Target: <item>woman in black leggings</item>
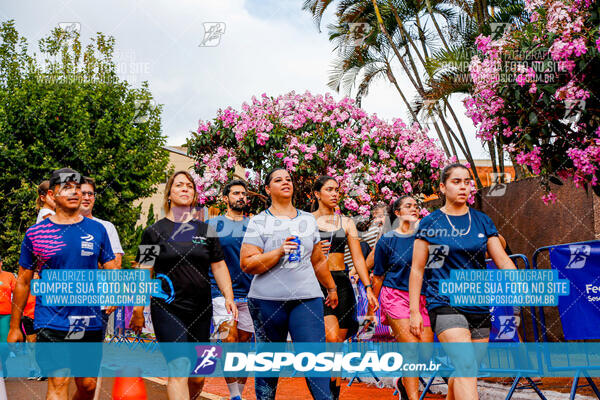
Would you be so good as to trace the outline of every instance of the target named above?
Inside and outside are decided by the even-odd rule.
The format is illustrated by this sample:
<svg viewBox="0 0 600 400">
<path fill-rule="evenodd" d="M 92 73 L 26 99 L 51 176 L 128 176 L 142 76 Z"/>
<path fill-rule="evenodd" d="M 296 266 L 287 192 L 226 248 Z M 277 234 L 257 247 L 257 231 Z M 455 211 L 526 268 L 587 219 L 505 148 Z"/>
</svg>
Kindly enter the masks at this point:
<svg viewBox="0 0 600 400">
<path fill-rule="evenodd" d="M 334 309 L 326 305 L 324 309 L 326 338 L 327 342 L 342 342 L 356 333 L 358 326 L 356 318 L 356 301 L 353 288 L 344 264 L 344 252 L 347 244 L 350 250 L 353 262 L 356 270 L 367 291 L 367 298 L 371 307 L 376 311 L 378 307 L 377 297 L 373 294 L 372 287 L 360 244 L 356 227 L 351 219 L 335 212 L 338 206 L 339 196 L 339 184 L 332 176 L 319 176 L 312 187 L 318 209 L 313 214 L 317 221 L 321 242 L 321 247 L 327 259 L 329 269 L 337 287 L 339 305 Z M 332 379 L 330 385 L 334 399 L 339 398 L 340 388 L 338 379 Z M 322 286 L 322 292 L 326 295 L 326 289 Z"/>
<path fill-rule="evenodd" d="M 210 326 L 212 315 L 211 287 L 208 272 L 209 266 L 225 299 L 226 309 L 237 319 L 237 309 L 235 305 L 231 281 L 217 235 L 206 223 L 192 219 L 193 208 L 197 200 L 197 191 L 192 176 L 187 171 L 179 171 L 169 178 L 166 186 L 164 207 L 166 216 L 144 231 L 141 242 L 139 263 L 142 268 L 147 267 L 153 269 L 156 278 L 162 280 L 162 293 L 151 298 L 151 315 L 156 336 L 158 342 L 209 342 Z M 204 383 L 204 377 L 181 377 L 181 371 L 190 371 L 190 360 L 183 355 L 166 354 L 170 374 L 167 385 L 168 396 L 170 400 L 195 399 L 199 397 Z M 144 325 L 143 306 L 134 308 L 130 325 L 133 330 L 139 333 Z"/>
</svg>

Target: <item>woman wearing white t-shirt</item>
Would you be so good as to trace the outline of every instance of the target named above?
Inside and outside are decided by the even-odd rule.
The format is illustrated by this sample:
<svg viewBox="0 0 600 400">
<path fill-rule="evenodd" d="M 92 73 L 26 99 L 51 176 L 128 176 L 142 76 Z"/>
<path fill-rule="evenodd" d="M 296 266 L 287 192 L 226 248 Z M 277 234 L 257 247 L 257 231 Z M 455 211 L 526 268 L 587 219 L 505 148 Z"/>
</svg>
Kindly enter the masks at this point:
<svg viewBox="0 0 600 400">
<path fill-rule="evenodd" d="M 335 309 L 338 302 L 336 287 L 320 245 L 320 238 L 315 218 L 309 213 L 297 209 L 292 205 L 293 185 L 291 177 L 287 170 L 279 167 L 268 174 L 265 181 L 265 189 L 272 203 L 269 208 L 253 217 L 249 222 L 244 238 L 240 255 L 241 267 L 243 271 L 254 275 L 248 295 L 248 304 L 255 328 L 256 339 L 260 342 L 285 342 L 289 331 L 293 342 L 325 342 L 323 296 L 319 282 L 326 288 L 328 294 L 325 304 Z M 257 377 L 255 381 L 256 399 L 275 399 L 278 377 L 266 378 Z M 312 378 L 306 377 L 310 392 L 315 399 L 330 400 L 329 378 Z"/>
</svg>

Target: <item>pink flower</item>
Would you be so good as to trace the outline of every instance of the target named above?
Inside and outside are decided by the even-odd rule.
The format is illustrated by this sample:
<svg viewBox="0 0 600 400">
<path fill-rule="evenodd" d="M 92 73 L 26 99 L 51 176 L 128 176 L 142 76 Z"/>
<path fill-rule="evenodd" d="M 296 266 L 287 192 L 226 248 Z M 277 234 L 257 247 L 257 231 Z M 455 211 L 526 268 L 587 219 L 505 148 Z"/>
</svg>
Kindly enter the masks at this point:
<svg viewBox="0 0 600 400">
<path fill-rule="evenodd" d="M 554 193 L 550 192 L 549 191 L 546 195 L 542 196 L 542 199 L 545 205 L 547 205 L 551 202 L 553 204 L 556 202 L 557 198 L 557 197 Z"/>
<path fill-rule="evenodd" d="M 275 152 L 275 156 L 278 158 L 283 158 L 284 156 L 284 154 L 280 152 L 276 153 Z"/>
<path fill-rule="evenodd" d="M 537 92 L 537 87 L 535 81 L 533 84 L 532 82 L 530 89 L 528 91 L 529 93 L 534 94 Z"/>
</svg>

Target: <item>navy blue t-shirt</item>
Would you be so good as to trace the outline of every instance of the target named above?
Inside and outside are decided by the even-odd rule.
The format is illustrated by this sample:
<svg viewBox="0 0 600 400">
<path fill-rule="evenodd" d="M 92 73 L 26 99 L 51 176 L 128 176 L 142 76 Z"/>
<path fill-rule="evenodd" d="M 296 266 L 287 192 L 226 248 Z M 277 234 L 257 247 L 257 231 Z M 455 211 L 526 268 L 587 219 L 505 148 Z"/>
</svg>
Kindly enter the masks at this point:
<svg viewBox="0 0 600 400">
<path fill-rule="evenodd" d="M 412 261 L 413 249 L 415 234 L 401 234 L 395 230 L 393 230 L 384 234 L 379 240 L 375 248 L 374 265 L 373 273 L 377 276 L 381 276 L 385 275 L 383 286 L 398 289 L 407 292 Z"/>
<path fill-rule="evenodd" d="M 421 220 L 415 237 L 429 242 L 429 254 L 425 270 L 427 309 L 431 310 L 443 306 L 451 306 L 448 297 L 439 294 L 439 280 L 450 278 L 450 271 L 454 269 L 486 269 L 485 257 L 488 238 L 492 236 L 497 236 L 498 232 L 493 222 L 486 214 L 470 208 L 468 213 L 461 216 L 447 215 L 440 210 L 436 210 Z M 461 306 L 452 308 L 470 313 L 489 313 L 489 306 Z M 469 213 L 471 219 L 471 225 L 469 230 Z"/>
<path fill-rule="evenodd" d="M 231 279 L 235 298 L 246 298 L 248 294 L 253 275 L 245 273 L 241 270 L 240 263 L 240 251 L 243 239 L 249 222 L 249 218 L 245 218 L 240 221 L 234 221 L 224 216 L 218 216 L 207 221 L 208 224 L 214 228 L 218 236 Z M 211 294 L 213 298 L 222 296 L 211 270 L 210 270 L 211 288 Z"/>
<path fill-rule="evenodd" d="M 22 243 L 19 264 L 26 269 L 40 271 L 40 276 L 44 279 L 44 271 L 48 269 L 98 269 L 98 263 L 103 264 L 115 258 L 107 232 L 102 224 L 89 218 L 83 218 L 81 222 L 73 224 L 56 224 L 48 218 L 28 228 Z M 94 331 L 102 329 L 101 307 L 81 306 L 42 306 L 41 296 L 37 296 L 34 317 L 34 329 L 47 328 L 63 331 L 69 331 L 76 328 Z"/>
</svg>

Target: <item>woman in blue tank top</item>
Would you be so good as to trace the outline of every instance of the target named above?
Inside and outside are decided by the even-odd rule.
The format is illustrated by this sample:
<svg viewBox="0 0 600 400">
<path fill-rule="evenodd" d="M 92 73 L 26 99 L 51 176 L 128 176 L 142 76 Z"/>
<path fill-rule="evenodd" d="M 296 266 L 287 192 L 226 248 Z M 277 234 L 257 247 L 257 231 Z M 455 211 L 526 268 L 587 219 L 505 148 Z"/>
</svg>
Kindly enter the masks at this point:
<svg viewBox="0 0 600 400">
<path fill-rule="evenodd" d="M 423 333 L 423 318 L 419 308 L 421 291 L 424 278 L 427 284 L 425 291 L 431 325 L 440 342 L 445 343 L 475 343 L 488 341 L 491 324 L 489 304 L 470 306 L 453 305 L 447 296 L 440 294 L 439 286 L 441 280 L 451 279 L 451 270 L 486 269 L 485 256 L 487 251 L 499 269 L 515 269 L 515 265 L 506 253 L 498 237 L 498 231 L 490 218 L 482 212 L 469 208 L 467 203 L 472 181 L 469 169 L 461 164 L 451 164 L 442 171 L 440 179 L 440 190 L 445 199 L 444 206 L 422 219 L 417 230 L 413 253 L 411 273 L 409 280 L 410 312 L 410 329 L 414 335 L 420 337 Z M 448 384 L 448 399 L 477 399 L 477 379 L 473 377 L 452 377 Z M 444 348 L 456 366 L 459 363 L 470 371 L 476 371 L 480 354 L 470 354 L 465 346 L 449 346 Z"/>
</svg>

